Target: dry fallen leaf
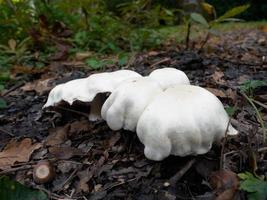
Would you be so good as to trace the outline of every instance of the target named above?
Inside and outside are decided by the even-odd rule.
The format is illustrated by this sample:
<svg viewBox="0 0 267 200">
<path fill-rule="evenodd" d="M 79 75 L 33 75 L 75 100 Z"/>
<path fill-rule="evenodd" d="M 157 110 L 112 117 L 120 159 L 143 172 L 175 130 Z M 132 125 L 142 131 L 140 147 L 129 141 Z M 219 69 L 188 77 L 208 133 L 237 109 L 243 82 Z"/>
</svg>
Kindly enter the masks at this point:
<svg viewBox="0 0 267 200">
<path fill-rule="evenodd" d="M 70 129 L 70 127 L 68 123 L 66 126 L 62 127 L 60 127 L 49 129 L 49 135 L 46 139 L 46 140 L 45 144 L 49 146 L 52 146 L 61 144 L 65 142 L 68 138 L 68 133 Z"/>
<path fill-rule="evenodd" d="M 234 101 L 234 104 L 237 100 L 237 92 L 233 90 L 230 88 L 226 90 L 226 93 L 227 97 L 231 99 L 233 103 Z"/>
<path fill-rule="evenodd" d="M 8 39 L 8 44 L 10 49 L 13 51 L 17 50 L 16 49 L 16 45 L 17 47 L 16 41 L 14 39 L 10 39 L 9 41 Z"/>
<path fill-rule="evenodd" d="M 77 191 L 79 192 L 83 191 L 84 192 L 89 192 L 89 187 L 87 183 L 90 181 L 93 176 L 97 175 L 98 172 L 101 167 L 105 162 L 107 158 L 104 157 L 106 156 L 101 156 L 99 160 L 90 168 L 84 169 L 86 170 L 80 171 L 78 172 L 78 176 L 80 180 L 77 186 Z"/>
<path fill-rule="evenodd" d="M 22 87 L 20 88 L 24 91 L 35 91 L 39 94 L 43 94 L 44 92 L 49 91 L 52 87 L 53 86 L 49 86 L 48 83 L 50 82 L 51 78 L 46 78 L 48 79 L 41 80 L 37 80 L 33 82 L 30 82 L 26 84 Z"/>
<path fill-rule="evenodd" d="M 221 171 L 216 171 L 211 173 L 210 179 L 209 181 L 211 185 L 215 190 L 217 195 L 216 200 L 230 200 L 235 199 L 236 195 L 238 194 L 239 182 L 237 175 L 233 172 L 229 170 L 219 170 Z"/>
<path fill-rule="evenodd" d="M 31 67 L 18 65 L 14 65 L 11 69 L 10 72 L 11 70 L 11 77 L 14 77 L 19 74 L 42 74 L 47 72 L 48 70 L 49 69 L 45 67 L 41 68 Z"/>
<path fill-rule="evenodd" d="M 83 156 L 86 154 L 80 149 L 79 149 L 72 147 L 58 147 L 54 146 L 56 147 L 51 147 L 49 148 L 49 152 L 57 158 L 62 159 L 70 159 L 71 157 L 78 156 Z"/>
<path fill-rule="evenodd" d="M 205 88 L 208 90 L 216 96 L 218 97 L 225 98 L 226 98 L 226 94 L 222 91 L 218 89 L 214 88 Z"/>
<path fill-rule="evenodd" d="M 16 162 L 28 162 L 32 153 L 34 152 L 34 150 L 38 149 L 42 146 L 41 143 L 38 143 L 32 144 L 32 140 L 30 138 L 26 138 L 21 141 L 11 140 L 11 142 L 10 143 L 6 145 L 5 149 L 1 152 L 0 153 L 0 169 L 2 169 L 2 170 L 10 168 Z"/>
<path fill-rule="evenodd" d="M 221 71 L 215 71 L 212 75 L 212 77 L 215 82 L 220 85 L 225 85 L 226 81 L 223 79 L 224 75 L 225 74 Z"/>
<path fill-rule="evenodd" d="M 91 56 L 92 56 L 93 53 L 91 52 L 77 52 L 75 56 L 76 60 L 81 61 L 85 60 L 86 59 Z"/>
<path fill-rule="evenodd" d="M 68 135 L 70 136 L 79 134 L 91 131 L 92 130 L 92 126 L 88 121 L 87 119 L 83 119 L 85 120 L 77 121 L 76 121 L 70 124 L 70 129 Z"/>
</svg>

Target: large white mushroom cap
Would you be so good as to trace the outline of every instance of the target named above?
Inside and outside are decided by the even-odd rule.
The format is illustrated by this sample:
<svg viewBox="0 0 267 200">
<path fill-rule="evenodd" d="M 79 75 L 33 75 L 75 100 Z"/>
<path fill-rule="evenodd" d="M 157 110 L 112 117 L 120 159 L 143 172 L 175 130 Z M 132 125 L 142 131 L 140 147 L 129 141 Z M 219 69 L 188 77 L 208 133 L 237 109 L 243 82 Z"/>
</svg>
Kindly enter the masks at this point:
<svg viewBox="0 0 267 200">
<path fill-rule="evenodd" d="M 138 119 L 148 104 L 152 101 L 154 97 L 162 91 L 161 87 L 157 82 L 153 80 L 149 77 L 140 77 L 138 78 L 134 78 L 130 80 L 127 80 L 123 82 L 115 89 L 104 103 L 101 111 L 101 115 L 103 119 L 107 121 L 108 126 L 113 130 L 125 129 L 126 130 L 135 131 Z"/>
<path fill-rule="evenodd" d="M 140 140 L 145 146 L 144 154 L 149 159 L 158 161 L 163 159 L 170 155 L 185 156 L 190 155 L 203 154 L 209 151 L 214 141 L 223 138 L 229 121 L 229 117 L 225 111 L 223 106 L 219 99 L 207 90 L 197 86 L 185 85 L 178 85 L 169 88 L 158 95 L 146 108 L 139 119 L 137 126 L 137 134 Z M 232 135 L 237 134 L 237 131 L 229 124 L 227 134 Z"/>
<path fill-rule="evenodd" d="M 145 77 L 141 77 L 135 78 L 131 80 L 129 79 L 121 83 L 112 93 L 108 98 L 104 104 L 101 111 L 101 115 L 104 120 L 106 120 L 109 127 L 114 130 L 118 130 L 122 128 L 126 130 L 135 131 L 138 120 L 142 113 L 146 107 L 154 98 L 154 97 L 167 88 L 174 85 L 179 84 L 190 84 L 188 79 L 184 72 L 181 71 L 174 68 L 164 68 L 162 69 L 154 70 L 149 76 Z"/>
<path fill-rule="evenodd" d="M 163 69 L 158 69 L 151 72 L 149 75 L 150 78 L 158 82 L 161 86 L 163 90 L 164 90 L 176 84 L 180 84 L 189 85 L 190 83 L 190 82 L 187 76 L 183 71 L 173 68 L 161 68 Z"/>
<path fill-rule="evenodd" d="M 76 100 L 84 102 L 92 102 L 91 108 L 98 110 L 100 115 L 100 110 L 103 102 L 99 102 L 101 98 L 95 98 L 98 94 L 111 92 L 124 80 L 136 77 L 141 77 L 141 75 L 133 71 L 129 70 L 118 70 L 120 71 L 109 72 L 94 74 L 86 78 L 78 79 L 70 81 L 64 84 L 61 84 L 52 89 L 49 94 L 48 99 L 46 103 L 43 108 L 55 105 L 61 101 L 67 102 L 71 105 Z M 91 120 L 95 120 L 99 118 L 98 114 L 90 113 L 89 118 Z"/>
</svg>

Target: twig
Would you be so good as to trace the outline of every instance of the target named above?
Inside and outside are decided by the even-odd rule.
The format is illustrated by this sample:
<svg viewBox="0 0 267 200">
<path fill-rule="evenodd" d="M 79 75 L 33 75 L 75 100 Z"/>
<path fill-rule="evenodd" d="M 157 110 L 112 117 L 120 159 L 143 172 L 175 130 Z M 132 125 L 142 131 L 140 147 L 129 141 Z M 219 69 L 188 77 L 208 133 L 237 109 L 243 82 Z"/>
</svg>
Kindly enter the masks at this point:
<svg viewBox="0 0 267 200">
<path fill-rule="evenodd" d="M 14 13 L 16 12 L 16 8 L 12 1 L 10 0 L 5 0 L 7 5 L 12 9 Z"/>
<path fill-rule="evenodd" d="M 152 68 L 156 66 L 157 65 L 161 64 L 165 62 L 170 61 L 170 58 L 164 58 L 164 59 L 157 62 L 151 65 L 150 64 L 150 68 Z"/>
<path fill-rule="evenodd" d="M 186 50 L 188 50 L 189 46 L 190 37 L 191 27 L 191 22 L 188 22 L 187 27 L 186 40 Z"/>
<path fill-rule="evenodd" d="M 259 153 L 267 151 L 267 147 L 264 147 L 260 148 L 257 150 Z"/>
<path fill-rule="evenodd" d="M 64 190 L 64 186 L 73 179 L 78 170 L 78 168 L 76 168 L 66 180 L 62 183 L 60 188 L 57 190 L 56 191 L 58 192 Z"/>
<path fill-rule="evenodd" d="M 265 126 L 263 120 L 259 111 L 253 102 L 253 100 L 244 93 L 242 91 L 241 93 L 245 98 L 251 105 L 254 109 L 256 113 L 257 117 L 262 128 L 263 136 L 263 142 L 266 142 L 266 131 Z"/>
<path fill-rule="evenodd" d="M 62 107 L 61 106 L 57 106 L 56 108 L 60 108 L 59 109 L 71 112 L 84 116 L 88 118 L 90 116 L 85 113 L 71 109 Z"/>
<path fill-rule="evenodd" d="M 175 185 L 184 175 L 192 166 L 196 161 L 196 159 L 194 159 L 190 160 L 189 162 L 187 162 L 185 166 L 180 170 L 171 178 L 170 179 L 169 181 L 171 186 L 175 186 Z"/>
<path fill-rule="evenodd" d="M 251 99 L 253 102 L 262 107 L 266 109 L 267 109 L 267 105 L 260 102 L 256 100 L 252 99 Z"/>
<path fill-rule="evenodd" d="M 2 96 L 3 97 L 7 95 L 18 88 L 24 85 L 26 83 L 23 82 L 21 83 L 20 83 L 12 87 L 8 90 L 3 93 Z"/>
<path fill-rule="evenodd" d="M 208 32 L 204 40 L 201 44 L 200 49 L 199 47 L 198 53 L 200 53 L 201 52 L 208 41 L 210 36 L 210 33 Z"/>
<path fill-rule="evenodd" d="M 110 190 L 115 187 L 128 183 L 137 179 L 138 178 L 134 178 L 126 181 L 120 182 L 116 184 L 109 186 L 111 187 L 106 188 L 107 191 Z"/>
<path fill-rule="evenodd" d="M 15 137 L 13 136 L 15 135 L 10 132 L 1 128 L 0 127 L 0 132 L 4 133 L 12 137 Z"/>
<path fill-rule="evenodd" d="M 0 172 L 0 175 L 11 174 L 9 173 L 20 171 L 31 169 L 33 167 L 30 165 L 26 165 L 18 167 L 14 168 L 11 168 Z"/>
<path fill-rule="evenodd" d="M 215 56 L 212 58 L 216 58 L 223 62 L 228 62 L 235 65 L 240 65 L 255 66 L 262 66 L 262 63 L 251 63 L 247 62 L 235 61 L 225 58 L 217 57 L 219 56 Z"/>
<path fill-rule="evenodd" d="M 227 133 L 230 123 L 231 119 L 229 119 L 226 129 L 224 135 L 225 137 L 223 139 L 221 152 L 220 161 L 220 170 L 224 169 L 224 154 L 225 146 L 227 138 Z"/>
</svg>

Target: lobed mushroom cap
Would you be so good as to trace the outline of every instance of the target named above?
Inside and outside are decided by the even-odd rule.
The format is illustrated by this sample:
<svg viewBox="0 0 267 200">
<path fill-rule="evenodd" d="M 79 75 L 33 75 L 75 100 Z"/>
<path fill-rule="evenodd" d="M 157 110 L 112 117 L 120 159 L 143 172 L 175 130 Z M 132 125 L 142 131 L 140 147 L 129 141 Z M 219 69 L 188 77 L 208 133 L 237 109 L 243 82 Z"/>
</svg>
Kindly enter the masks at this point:
<svg viewBox="0 0 267 200">
<path fill-rule="evenodd" d="M 70 81 L 64 84 L 61 84 L 52 89 L 49 94 L 48 99 L 46 103 L 42 108 L 53 106 L 61 101 L 65 101 L 71 104 L 77 100 L 84 102 L 91 102 L 95 98 L 97 94 L 101 93 L 112 92 L 118 85 L 122 81 L 130 78 L 137 77 L 141 77 L 141 75 L 133 71 L 129 70 L 119 70 L 119 71 L 94 74 L 86 78 L 78 79 Z"/>
<path fill-rule="evenodd" d="M 187 76 L 183 71 L 173 68 L 161 68 L 163 69 L 159 69 L 152 71 L 149 75 L 149 77 L 158 82 L 161 86 L 163 90 L 164 90 L 172 86 L 177 84 L 190 85 L 190 82 Z"/>
<path fill-rule="evenodd" d="M 139 119 L 137 126 L 137 134 L 140 140 L 145 146 L 145 155 L 148 159 L 160 161 L 170 155 L 185 156 L 190 155 L 203 154 L 209 151 L 214 141 L 223 138 L 229 121 L 229 117 L 225 111 L 223 106 L 219 99 L 211 93 L 205 89 L 197 86 L 185 85 L 178 85 L 169 88 L 158 95 L 146 108 Z M 237 134 L 237 131 L 230 125 L 229 125 L 227 134 L 232 135 Z"/>
<path fill-rule="evenodd" d="M 62 101 L 68 102 L 70 104 L 77 100 L 83 102 L 87 102 L 91 104 L 91 109 L 89 115 L 89 121 L 95 121 L 101 119 L 101 108 L 106 98 L 101 94 L 111 92 L 123 81 L 135 77 L 141 77 L 141 75 L 133 71 L 129 70 L 120 70 L 113 72 L 109 72 L 94 74 L 86 78 L 78 79 L 70 81 L 64 84 L 61 84 L 52 89 L 49 94 L 48 99 L 46 103 L 42 108 L 53 106 Z"/>
<path fill-rule="evenodd" d="M 113 130 L 125 129 L 126 130 L 135 131 L 138 119 L 144 110 L 147 105 L 152 101 L 154 97 L 162 91 L 160 85 L 149 77 L 137 77 L 139 78 L 134 78 L 130 80 L 126 80 L 117 87 L 108 98 L 103 105 L 101 113 L 102 118 L 107 121 L 108 126 Z"/>
</svg>

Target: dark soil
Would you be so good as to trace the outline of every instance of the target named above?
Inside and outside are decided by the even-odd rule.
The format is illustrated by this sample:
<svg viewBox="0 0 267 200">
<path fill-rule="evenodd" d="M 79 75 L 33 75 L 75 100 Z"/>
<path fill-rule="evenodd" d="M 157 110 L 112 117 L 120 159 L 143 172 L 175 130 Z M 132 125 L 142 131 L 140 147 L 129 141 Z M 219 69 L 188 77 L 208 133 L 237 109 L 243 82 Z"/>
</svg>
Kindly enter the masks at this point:
<svg viewBox="0 0 267 200">
<path fill-rule="evenodd" d="M 85 68 L 75 66 L 73 62 L 63 62 L 51 63 L 46 69 L 26 74 L 15 73 L 17 81 L 9 84 L 8 89 L 3 95 L 8 104 L 8 108 L 0 111 L 0 146 L 1 150 L 13 138 L 20 140 L 26 137 L 32 138 L 34 142 L 42 142 L 44 146 L 33 153 L 29 162 L 23 163 L 17 163 L 12 167 L 13 171 L 3 170 L 0 174 L 7 174 L 22 183 L 36 188 L 37 186 L 32 179 L 32 170 L 24 166 L 32 167 L 37 161 L 49 159 L 56 168 L 56 178 L 51 182 L 37 187 L 47 191 L 51 198 L 88 199 L 138 199 L 142 200 L 161 199 L 213 199 L 221 194 L 210 183 L 210 174 L 222 167 L 236 173 L 248 171 L 263 175 L 267 173 L 267 156 L 263 139 L 263 130 L 252 107 L 240 92 L 240 86 L 247 80 L 267 80 L 267 33 L 260 30 L 246 30 L 241 31 L 228 33 L 219 38 L 212 37 L 203 50 L 198 53 L 198 47 L 200 42 L 196 41 L 192 50 L 185 50 L 181 47 L 166 47 L 162 49 L 138 54 L 128 67 L 144 75 L 157 68 L 172 67 L 183 70 L 188 76 L 192 84 L 214 89 L 212 92 L 219 97 L 226 107 L 235 107 L 236 111 L 232 117 L 232 124 L 238 129 L 240 134 L 235 137 L 229 137 L 219 145 L 214 145 L 210 152 L 204 155 L 193 157 L 170 157 L 161 162 L 148 161 L 143 154 L 143 146 L 139 141 L 135 133 L 124 131 L 111 131 L 104 122 L 89 123 L 86 118 L 86 109 L 91 109 L 86 105 L 75 105 L 71 107 L 64 104 L 54 110 L 42 110 L 49 91 L 55 85 L 74 79 L 84 77 L 96 72 Z M 51 78 L 48 88 L 41 92 L 22 89 L 22 85 L 44 80 L 46 78 Z M 47 145 L 48 135 L 56 132 L 55 128 L 59 131 L 67 132 L 67 138 L 59 144 Z M 253 93 L 253 98 L 259 102 L 266 105 L 267 101 L 267 86 L 259 86 Z M 263 120 L 267 121 L 267 115 L 266 108 L 256 104 L 262 115 Z M 236 198 L 245 199 L 244 192 L 236 192 Z M 104 71 L 118 70 L 114 65 Z"/>
</svg>

